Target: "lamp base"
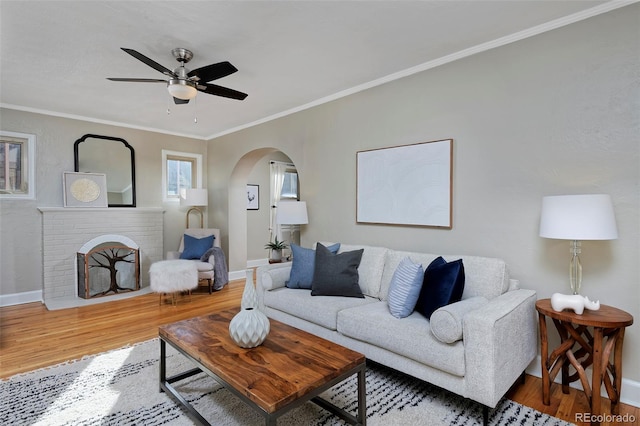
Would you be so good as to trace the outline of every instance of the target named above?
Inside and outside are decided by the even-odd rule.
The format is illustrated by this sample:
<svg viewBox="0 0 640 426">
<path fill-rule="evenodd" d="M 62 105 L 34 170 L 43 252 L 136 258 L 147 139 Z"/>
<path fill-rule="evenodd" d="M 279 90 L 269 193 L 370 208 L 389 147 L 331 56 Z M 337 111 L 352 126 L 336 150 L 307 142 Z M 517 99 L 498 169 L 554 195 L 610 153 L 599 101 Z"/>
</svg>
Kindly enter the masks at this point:
<svg viewBox="0 0 640 426">
<path fill-rule="evenodd" d="M 203 224 L 204 216 L 203 212 L 197 207 L 192 207 L 187 211 L 186 218 L 186 228 L 189 228 L 189 221 L 190 213 L 193 211 L 195 211 L 199 213 L 200 215 L 200 228 L 204 228 Z"/>
<path fill-rule="evenodd" d="M 574 295 L 580 294 L 581 287 L 582 281 L 582 268 L 579 256 L 581 252 L 581 245 L 580 241 L 574 240 L 571 243 L 570 252 L 572 255 L 570 262 L 569 274 L 570 280 L 570 286 L 572 291 Z"/>
</svg>

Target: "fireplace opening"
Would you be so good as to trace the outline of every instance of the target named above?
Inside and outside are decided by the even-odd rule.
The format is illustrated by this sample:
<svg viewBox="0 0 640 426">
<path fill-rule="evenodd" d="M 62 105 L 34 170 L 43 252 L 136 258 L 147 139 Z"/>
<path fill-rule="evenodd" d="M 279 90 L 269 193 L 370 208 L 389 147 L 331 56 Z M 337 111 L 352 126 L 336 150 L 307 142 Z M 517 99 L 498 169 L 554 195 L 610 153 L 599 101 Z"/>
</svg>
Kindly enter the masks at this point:
<svg viewBox="0 0 640 426">
<path fill-rule="evenodd" d="M 119 242 L 105 242 L 97 245 L 89 251 L 77 253 L 78 279 L 78 296 L 86 299 L 105 296 L 111 293 L 115 294 L 140 290 L 139 272 L 139 249 Z"/>
</svg>

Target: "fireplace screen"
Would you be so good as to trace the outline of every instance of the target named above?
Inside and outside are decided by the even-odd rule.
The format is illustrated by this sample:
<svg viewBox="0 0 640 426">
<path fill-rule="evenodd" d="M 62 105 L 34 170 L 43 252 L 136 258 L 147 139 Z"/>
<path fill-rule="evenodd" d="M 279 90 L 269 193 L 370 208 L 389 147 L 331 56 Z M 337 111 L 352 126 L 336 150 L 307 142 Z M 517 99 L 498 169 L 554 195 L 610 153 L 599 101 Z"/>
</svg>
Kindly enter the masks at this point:
<svg viewBox="0 0 640 426">
<path fill-rule="evenodd" d="M 87 253 L 77 253 L 78 271 L 78 296 L 86 299 L 94 297 L 106 296 L 106 295 L 139 290 L 139 250 L 116 243 L 107 243 L 97 246 Z"/>
</svg>

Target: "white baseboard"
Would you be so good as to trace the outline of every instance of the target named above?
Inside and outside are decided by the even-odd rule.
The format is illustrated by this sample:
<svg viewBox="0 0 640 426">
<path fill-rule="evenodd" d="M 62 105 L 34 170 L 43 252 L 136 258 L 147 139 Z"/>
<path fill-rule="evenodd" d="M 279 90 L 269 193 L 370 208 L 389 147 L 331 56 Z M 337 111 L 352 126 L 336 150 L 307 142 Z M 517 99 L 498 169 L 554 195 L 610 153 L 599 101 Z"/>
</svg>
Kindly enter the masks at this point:
<svg viewBox="0 0 640 426">
<path fill-rule="evenodd" d="M 245 270 L 240 270 L 238 271 L 229 271 L 228 276 L 230 281 L 234 280 L 238 280 L 246 278 L 246 274 Z"/>
<path fill-rule="evenodd" d="M 640 407 L 640 382 L 622 377 L 622 390 L 620 400 L 622 403 L 638 407 Z M 539 354 L 534 361 L 529 366 L 526 370 L 526 373 L 538 377 L 542 378 L 541 367 L 541 358 Z M 579 380 L 570 384 L 570 387 L 581 390 L 584 390 Z M 601 396 L 608 398 L 604 385 L 601 389 Z M 591 378 L 591 368 L 586 369 L 587 377 Z M 555 380 L 556 383 L 561 383 L 561 378 L 559 373 Z"/>
<path fill-rule="evenodd" d="M 15 305 L 36 302 L 43 302 L 43 294 L 42 290 L 36 290 L 38 291 L 33 291 L 17 293 L 4 295 L 0 295 L 0 307 L 10 306 Z"/>
<path fill-rule="evenodd" d="M 268 258 L 263 259 L 248 260 L 247 263 L 247 268 L 258 268 L 256 267 L 264 266 L 269 264 Z"/>
</svg>

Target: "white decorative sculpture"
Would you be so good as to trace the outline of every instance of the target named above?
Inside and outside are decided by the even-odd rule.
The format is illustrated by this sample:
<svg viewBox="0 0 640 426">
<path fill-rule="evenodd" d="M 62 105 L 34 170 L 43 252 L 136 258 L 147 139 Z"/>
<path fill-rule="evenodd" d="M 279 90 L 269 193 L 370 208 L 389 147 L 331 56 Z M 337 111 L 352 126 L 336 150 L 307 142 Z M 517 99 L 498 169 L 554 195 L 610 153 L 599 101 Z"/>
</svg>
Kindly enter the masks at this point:
<svg viewBox="0 0 640 426">
<path fill-rule="evenodd" d="M 558 293 L 554 293 L 551 298 L 551 305 L 554 311 L 560 312 L 566 309 L 572 309 L 576 314 L 581 315 L 585 308 L 591 310 L 595 311 L 600 309 L 600 304 L 599 300 L 595 302 L 589 300 L 588 297 L 584 297 L 580 295 L 566 295 Z"/>
</svg>

